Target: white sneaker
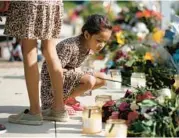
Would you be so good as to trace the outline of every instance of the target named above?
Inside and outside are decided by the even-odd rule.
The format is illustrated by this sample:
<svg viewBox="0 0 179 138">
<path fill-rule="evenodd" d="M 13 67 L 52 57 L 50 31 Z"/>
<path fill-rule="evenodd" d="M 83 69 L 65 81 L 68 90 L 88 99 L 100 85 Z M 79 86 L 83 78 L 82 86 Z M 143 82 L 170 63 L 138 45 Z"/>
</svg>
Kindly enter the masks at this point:
<svg viewBox="0 0 179 138">
<path fill-rule="evenodd" d="M 69 121 L 69 116 L 67 111 L 65 110 L 61 111 L 57 111 L 59 112 L 52 110 L 54 109 L 47 109 L 42 111 L 43 119 L 46 120 L 52 121 L 65 122 Z"/>
</svg>

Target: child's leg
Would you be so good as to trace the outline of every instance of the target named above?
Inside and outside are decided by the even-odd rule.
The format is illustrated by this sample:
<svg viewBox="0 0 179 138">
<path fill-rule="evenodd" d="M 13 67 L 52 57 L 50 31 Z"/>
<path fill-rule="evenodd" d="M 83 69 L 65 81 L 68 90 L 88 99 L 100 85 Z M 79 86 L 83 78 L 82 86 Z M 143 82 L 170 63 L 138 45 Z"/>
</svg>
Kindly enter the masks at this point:
<svg viewBox="0 0 179 138">
<path fill-rule="evenodd" d="M 96 72 L 96 73 L 94 73 L 94 77 L 96 78 L 96 83 L 95 83 L 95 86 L 92 88 L 92 90 L 99 88 L 103 86 L 106 84 L 106 81 L 105 80 L 99 79 L 99 78 L 107 78 L 107 76 L 104 73 L 101 73 L 101 72 Z M 98 78 L 98 77 L 100 77 Z"/>
<path fill-rule="evenodd" d="M 46 62 L 44 62 L 42 66 L 41 75 L 41 96 L 42 110 L 44 110 L 52 107 L 52 105 L 54 102 L 54 97 L 51 84 L 50 77 L 48 71 Z"/>
<path fill-rule="evenodd" d="M 80 80 L 80 85 L 76 87 L 72 93 L 71 93 L 70 97 L 76 97 L 81 95 L 85 92 L 89 90 L 93 89 L 94 85 L 95 87 L 96 82 L 96 78 L 95 77 L 91 75 L 85 74 Z"/>
</svg>

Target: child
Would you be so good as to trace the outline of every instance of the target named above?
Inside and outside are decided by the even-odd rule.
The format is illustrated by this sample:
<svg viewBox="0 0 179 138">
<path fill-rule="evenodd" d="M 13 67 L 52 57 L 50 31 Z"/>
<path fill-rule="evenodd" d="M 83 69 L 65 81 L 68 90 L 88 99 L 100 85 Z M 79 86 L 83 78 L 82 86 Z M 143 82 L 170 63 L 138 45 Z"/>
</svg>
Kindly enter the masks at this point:
<svg viewBox="0 0 179 138">
<path fill-rule="evenodd" d="M 62 41 L 58 44 L 57 45 L 56 50 L 57 48 L 57 53 L 62 65 L 64 72 L 63 88 L 64 90 L 64 100 L 65 100 L 70 97 L 74 98 L 81 95 L 86 91 L 98 88 L 104 85 L 106 81 L 98 79 L 97 77 L 104 77 L 104 74 L 97 72 L 92 75 L 85 73 L 81 71 L 75 71 L 75 69 L 79 67 L 89 54 L 90 50 L 95 53 L 100 51 L 104 46 L 105 44 L 109 39 L 111 35 L 112 31 L 112 27 L 109 22 L 107 18 L 104 16 L 96 14 L 89 16 L 82 28 L 82 34 L 78 36 L 69 38 Z M 50 81 L 50 77 L 48 71 L 46 62 L 44 62 L 42 66 L 41 77 L 42 82 L 41 87 L 41 93 L 42 109 L 50 109 L 53 103 L 54 99 L 53 92 Z M 45 114 L 44 119 L 49 120 L 54 120 L 58 121 L 58 118 L 50 117 L 50 115 L 46 115 Z"/>
</svg>

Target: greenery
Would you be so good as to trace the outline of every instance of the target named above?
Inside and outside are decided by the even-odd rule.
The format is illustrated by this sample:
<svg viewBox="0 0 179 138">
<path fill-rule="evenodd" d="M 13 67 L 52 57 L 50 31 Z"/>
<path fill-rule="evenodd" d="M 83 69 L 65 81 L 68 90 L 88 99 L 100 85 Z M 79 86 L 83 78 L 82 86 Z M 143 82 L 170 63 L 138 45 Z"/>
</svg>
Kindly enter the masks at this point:
<svg viewBox="0 0 179 138">
<path fill-rule="evenodd" d="M 68 11 L 72 9 L 75 9 L 77 5 L 77 4 L 71 1 L 64 1 L 64 8 L 67 12 Z"/>
<path fill-rule="evenodd" d="M 103 111 L 103 121 L 105 121 L 109 118 L 117 119 L 117 118 L 126 120 L 127 121 L 128 129 L 128 137 L 178 137 L 179 135 L 179 127 L 178 129 L 179 121 L 179 105 L 178 101 L 179 96 L 178 93 L 175 93 L 171 91 L 168 95 L 164 95 L 167 93 L 161 93 L 161 91 L 157 91 L 153 89 L 139 88 L 137 88 L 133 91 L 127 91 L 124 97 L 116 101 L 111 102 L 113 101 L 106 102 L 106 104 L 102 107 Z"/>
</svg>

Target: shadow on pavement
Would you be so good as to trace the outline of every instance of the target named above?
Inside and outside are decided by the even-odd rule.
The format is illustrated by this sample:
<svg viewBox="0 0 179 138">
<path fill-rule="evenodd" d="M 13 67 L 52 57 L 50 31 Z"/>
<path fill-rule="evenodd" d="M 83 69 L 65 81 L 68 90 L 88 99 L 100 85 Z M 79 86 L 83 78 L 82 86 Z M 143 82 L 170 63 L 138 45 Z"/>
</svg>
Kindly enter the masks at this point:
<svg viewBox="0 0 179 138">
<path fill-rule="evenodd" d="M 0 113 L 5 113 L 14 114 L 19 113 L 23 111 L 28 108 L 30 107 L 24 106 L 0 106 Z"/>
<path fill-rule="evenodd" d="M 23 137 L 23 134 L 42 134 L 40 133 L 45 134 L 49 134 L 49 133 L 53 134 L 54 132 L 54 122 L 52 122 L 44 121 L 43 125 L 39 126 L 22 125 L 16 124 L 8 123 L 8 116 L 11 114 L 15 114 L 19 113 L 23 111 L 27 108 L 29 107 L 25 106 L 0 106 L 0 125 L 1 123 L 5 125 L 7 129 L 7 133 L 5 134 L 13 133 L 18 134 L 16 133 L 21 134 L 22 134 Z"/>
<path fill-rule="evenodd" d="M 23 75 L 21 76 L 14 76 L 10 75 L 12 76 L 3 76 L 4 79 L 25 79 Z"/>
</svg>

